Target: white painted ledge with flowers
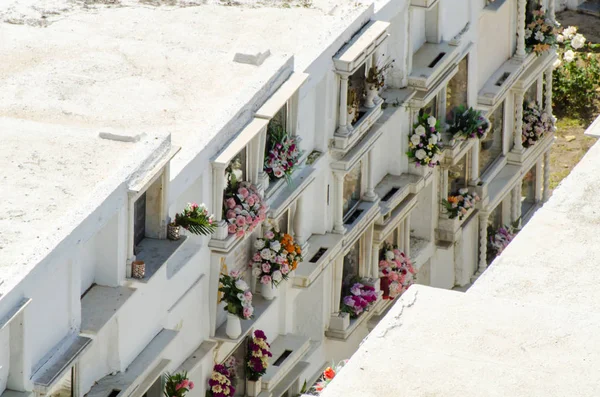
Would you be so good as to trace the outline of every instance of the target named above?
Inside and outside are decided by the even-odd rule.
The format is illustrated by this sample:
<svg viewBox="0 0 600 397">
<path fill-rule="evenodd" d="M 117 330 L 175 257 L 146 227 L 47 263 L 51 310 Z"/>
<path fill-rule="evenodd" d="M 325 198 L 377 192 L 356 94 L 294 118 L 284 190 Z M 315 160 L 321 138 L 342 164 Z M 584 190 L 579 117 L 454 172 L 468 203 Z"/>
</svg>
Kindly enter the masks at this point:
<svg viewBox="0 0 600 397">
<path fill-rule="evenodd" d="M 459 236 L 458 231 L 466 220 L 475 215 L 477 211 L 475 207 L 480 200 L 478 194 L 474 191 L 469 192 L 469 188 L 461 188 L 459 191 L 442 200 L 442 209 L 436 231 L 437 240 L 449 242 L 455 242 Z"/>
<path fill-rule="evenodd" d="M 454 166 L 461 159 L 481 140 L 485 139 L 491 127 L 489 120 L 481 114 L 481 111 L 476 110 L 471 107 L 467 108 L 464 104 L 453 108 L 447 121 L 443 150 L 444 155 L 441 164 L 444 167 Z"/>
<path fill-rule="evenodd" d="M 417 116 L 417 119 L 413 126 L 413 130 L 408 137 L 408 149 L 407 154 L 410 164 L 410 172 L 428 178 L 433 172 L 434 167 L 439 166 L 443 157 L 440 127 L 440 122 L 434 117 L 426 113 Z"/>
<path fill-rule="evenodd" d="M 325 335 L 329 338 L 341 340 L 347 340 L 358 327 L 365 322 L 378 311 L 378 307 L 384 303 L 382 291 L 378 291 L 379 279 L 374 279 L 364 278 L 359 282 L 355 283 L 349 290 L 348 294 L 342 298 L 340 305 L 340 311 L 330 316 L 328 329 L 325 331 Z"/>
</svg>

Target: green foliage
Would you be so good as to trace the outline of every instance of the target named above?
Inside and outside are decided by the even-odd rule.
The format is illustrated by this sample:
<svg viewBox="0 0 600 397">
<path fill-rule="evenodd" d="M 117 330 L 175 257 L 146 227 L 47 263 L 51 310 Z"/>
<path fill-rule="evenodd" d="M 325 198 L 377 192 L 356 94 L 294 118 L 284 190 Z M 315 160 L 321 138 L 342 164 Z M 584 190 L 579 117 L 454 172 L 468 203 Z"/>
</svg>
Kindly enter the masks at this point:
<svg viewBox="0 0 600 397">
<path fill-rule="evenodd" d="M 598 52 L 600 45 L 587 42 L 581 34 L 575 34 L 577 30 L 575 27 L 569 27 L 562 36 L 563 41 L 558 50 L 559 61 L 555 62 L 556 67 L 553 74 L 553 97 L 556 113 L 560 115 L 573 115 L 579 118 L 588 119 L 592 117 L 595 104 L 599 96 L 598 89 L 600 85 L 600 61 Z M 580 42 L 576 41 L 579 35 Z"/>
</svg>

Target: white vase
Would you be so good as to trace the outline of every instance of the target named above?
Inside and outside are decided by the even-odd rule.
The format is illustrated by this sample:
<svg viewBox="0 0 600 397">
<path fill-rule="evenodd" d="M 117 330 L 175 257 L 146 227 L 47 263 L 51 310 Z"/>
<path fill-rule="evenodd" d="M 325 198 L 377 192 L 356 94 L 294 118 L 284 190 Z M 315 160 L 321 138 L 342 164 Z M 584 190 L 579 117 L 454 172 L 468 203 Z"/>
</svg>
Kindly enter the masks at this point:
<svg viewBox="0 0 600 397">
<path fill-rule="evenodd" d="M 277 293 L 277 288 L 271 283 L 265 284 L 261 283 L 261 294 L 264 299 L 268 300 L 272 300 L 276 297 Z"/>
<path fill-rule="evenodd" d="M 239 317 L 235 314 L 227 313 L 226 333 L 228 337 L 232 339 L 236 339 L 240 336 L 242 332 L 241 325 L 241 321 Z"/>
<path fill-rule="evenodd" d="M 375 103 L 374 101 L 378 94 L 378 90 L 376 87 L 370 86 L 368 86 L 366 92 L 366 97 L 364 105 L 367 108 L 373 108 L 375 107 Z"/>
<path fill-rule="evenodd" d="M 249 397 L 257 397 L 261 391 L 262 382 L 260 377 L 257 381 L 246 380 L 246 395 Z"/>
</svg>

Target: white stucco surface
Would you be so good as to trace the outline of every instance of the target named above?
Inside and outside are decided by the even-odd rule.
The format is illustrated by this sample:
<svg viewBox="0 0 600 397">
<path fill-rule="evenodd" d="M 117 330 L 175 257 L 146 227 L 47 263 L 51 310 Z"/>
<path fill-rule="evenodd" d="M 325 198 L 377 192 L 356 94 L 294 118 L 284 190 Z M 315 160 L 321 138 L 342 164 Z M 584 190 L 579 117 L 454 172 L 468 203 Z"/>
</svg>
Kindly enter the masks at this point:
<svg viewBox="0 0 600 397">
<path fill-rule="evenodd" d="M 160 154 L 160 148 L 168 143 L 168 135 L 147 135 L 137 143 L 117 142 L 98 138 L 98 129 L 70 125 L 41 123 L 0 117 L 0 167 L 2 171 L 0 179 L 0 190 L 2 197 L 0 204 L 0 278 L 4 281 L 0 286 L 0 295 L 8 291 L 80 223 L 112 193 L 153 153 Z"/>
<path fill-rule="evenodd" d="M 175 176 L 219 134 L 220 140 L 208 155 L 212 155 L 252 117 L 252 112 L 273 93 L 294 67 L 291 54 L 296 54 L 296 70 L 303 70 L 328 47 L 367 6 L 322 0 L 309 4 L 291 2 L 289 7 L 259 7 L 251 1 L 237 7 L 218 5 L 195 6 L 194 2 L 169 6 L 158 6 L 136 1 L 115 2 L 102 0 L 86 5 L 66 0 L 30 1 L 10 1 L 0 3 L 0 107 L 2 147 L 0 190 L 3 198 L 0 211 L 1 276 L 0 295 L 11 289 L 17 280 L 55 247 L 90 210 L 118 186 L 158 145 L 150 136 L 171 134 L 172 143 L 183 148 L 171 163 L 171 176 Z M 272 55 L 259 67 L 232 62 L 235 52 L 250 52 L 269 48 Z M 107 131 L 132 135 L 146 133 L 146 138 L 135 144 L 99 139 L 97 133 Z M 240 113 L 239 121 L 231 118 Z"/>
<path fill-rule="evenodd" d="M 598 392 L 599 376 L 596 369 L 599 364 L 600 337 L 596 331 L 600 325 L 600 316 L 564 307 L 530 306 L 514 301 L 481 296 L 476 299 L 466 294 L 416 285 L 411 287 L 365 340 L 357 352 L 321 395 L 325 397 L 344 397 L 438 396 L 451 397 L 510 396 L 595 396 Z"/>
</svg>

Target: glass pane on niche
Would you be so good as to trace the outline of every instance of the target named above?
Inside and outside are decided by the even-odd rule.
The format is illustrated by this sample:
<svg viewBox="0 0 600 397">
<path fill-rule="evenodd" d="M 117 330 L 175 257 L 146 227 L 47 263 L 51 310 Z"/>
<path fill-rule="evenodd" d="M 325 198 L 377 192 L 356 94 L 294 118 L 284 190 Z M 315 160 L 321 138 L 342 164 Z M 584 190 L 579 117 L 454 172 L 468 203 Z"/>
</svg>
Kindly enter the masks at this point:
<svg viewBox="0 0 600 397">
<path fill-rule="evenodd" d="M 525 93 L 525 98 L 524 96 L 525 101 L 530 102 L 532 102 L 536 103 L 537 101 L 537 82 L 534 82 Z"/>
<path fill-rule="evenodd" d="M 342 298 L 345 296 L 350 294 L 350 289 L 354 283 L 358 281 L 359 273 L 360 245 L 360 238 L 352 247 L 343 259 L 342 291 Z"/>
<path fill-rule="evenodd" d="M 496 109 L 489 117 L 491 128 L 486 137 L 486 138 L 480 141 L 479 166 L 480 175 L 482 175 L 489 167 L 503 152 L 503 128 L 504 106 L 504 102 L 496 108 Z"/>
<path fill-rule="evenodd" d="M 522 181 L 521 190 L 521 212 L 524 216 L 535 204 L 536 175 L 536 166 L 534 166 L 525 176 Z"/>
<path fill-rule="evenodd" d="M 226 363 L 234 368 L 234 377 L 236 381 L 234 386 L 236 390 L 235 391 L 234 397 L 244 397 L 246 392 L 245 387 L 246 370 L 245 361 L 247 350 L 247 343 L 242 342 L 238 347 L 225 362 Z"/>
<path fill-rule="evenodd" d="M 431 115 L 436 118 L 438 117 L 437 104 L 437 96 L 435 96 L 429 103 L 422 108 L 419 112 L 420 115 L 427 114 Z"/>
<path fill-rule="evenodd" d="M 247 165 L 246 148 L 244 148 L 232 159 L 230 163 L 229 168 L 231 172 L 235 177 L 239 181 L 246 181 L 247 169 Z"/>
<path fill-rule="evenodd" d="M 284 233 L 288 233 L 289 214 L 289 210 L 287 210 L 279 217 L 277 222 L 280 232 Z"/>
<path fill-rule="evenodd" d="M 458 66 L 459 68 L 457 73 L 449 82 L 447 86 L 446 101 L 446 118 L 448 119 L 452 110 L 459 105 L 467 105 L 468 99 L 467 97 L 468 93 L 468 58 L 466 55 Z"/>
<path fill-rule="evenodd" d="M 267 138 L 265 148 L 265 156 L 269 153 L 275 144 L 279 142 L 289 131 L 287 131 L 287 121 L 288 117 L 287 106 L 287 102 L 274 116 L 269 122 L 267 129 Z"/>
<path fill-rule="evenodd" d="M 349 115 L 348 122 L 353 126 L 365 113 L 363 107 L 365 96 L 366 84 L 365 86 L 366 72 L 366 66 L 363 64 L 354 74 L 349 77 L 348 84 L 347 103 Z"/>
<path fill-rule="evenodd" d="M 345 175 L 343 185 L 343 211 L 344 217 L 348 215 L 355 209 L 358 204 L 360 200 L 361 188 L 361 181 L 362 177 L 361 170 L 361 163 L 359 162 Z"/>
<path fill-rule="evenodd" d="M 469 153 L 467 153 L 458 163 L 448 168 L 448 195 L 451 195 L 457 193 L 459 189 L 468 187 L 469 170 L 470 164 Z"/>
</svg>

